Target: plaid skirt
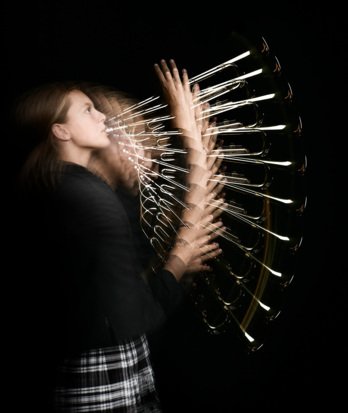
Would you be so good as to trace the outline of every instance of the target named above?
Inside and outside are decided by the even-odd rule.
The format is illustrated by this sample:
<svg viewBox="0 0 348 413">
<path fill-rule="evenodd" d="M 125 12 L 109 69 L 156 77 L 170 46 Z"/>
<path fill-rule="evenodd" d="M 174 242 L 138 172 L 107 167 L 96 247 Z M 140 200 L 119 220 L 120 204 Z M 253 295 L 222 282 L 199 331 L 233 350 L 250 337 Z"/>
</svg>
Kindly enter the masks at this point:
<svg viewBox="0 0 348 413">
<path fill-rule="evenodd" d="M 160 413 L 161 411 L 154 383 L 154 376 L 149 357 L 149 349 L 147 340 L 145 336 L 141 336 L 140 338 L 111 347 L 87 351 L 78 357 L 67 359 L 59 366 L 56 384 L 54 392 L 54 400 L 55 412 L 84 412 L 95 413 L 99 412 L 112 413 Z"/>
</svg>

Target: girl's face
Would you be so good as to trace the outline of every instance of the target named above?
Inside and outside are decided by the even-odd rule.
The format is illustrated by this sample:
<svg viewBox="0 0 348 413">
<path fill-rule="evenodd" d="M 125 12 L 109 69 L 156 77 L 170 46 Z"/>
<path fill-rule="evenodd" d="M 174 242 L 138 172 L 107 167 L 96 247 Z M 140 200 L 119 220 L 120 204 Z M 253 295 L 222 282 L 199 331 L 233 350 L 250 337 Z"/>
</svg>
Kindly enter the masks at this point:
<svg viewBox="0 0 348 413">
<path fill-rule="evenodd" d="M 100 149 L 108 146 L 110 142 L 105 130 L 105 115 L 96 110 L 91 100 L 82 92 L 78 90 L 75 90 L 69 93 L 69 97 L 71 105 L 67 113 L 67 120 L 64 124 L 65 128 L 67 128 L 71 139 L 77 147 L 89 149 Z"/>
</svg>

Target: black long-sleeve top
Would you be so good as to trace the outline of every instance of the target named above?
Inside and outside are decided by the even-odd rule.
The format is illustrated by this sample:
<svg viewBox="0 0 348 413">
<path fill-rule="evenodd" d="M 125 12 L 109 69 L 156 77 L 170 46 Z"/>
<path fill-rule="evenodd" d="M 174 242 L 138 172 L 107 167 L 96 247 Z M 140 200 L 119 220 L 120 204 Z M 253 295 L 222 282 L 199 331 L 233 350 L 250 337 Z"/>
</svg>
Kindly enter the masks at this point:
<svg viewBox="0 0 348 413">
<path fill-rule="evenodd" d="M 27 274 L 21 274 L 24 302 L 28 310 L 28 324 L 33 323 L 33 331 L 45 337 L 43 344 L 53 345 L 58 352 L 64 354 L 112 345 L 121 340 L 130 338 L 154 330 L 165 320 L 166 316 L 176 309 L 184 295 L 182 287 L 170 272 L 162 270 L 153 276 L 150 283 L 143 279 L 136 254 L 131 228 L 127 214 L 117 194 L 101 179 L 82 166 L 71 164 L 66 167 L 58 184 L 54 190 L 45 191 L 35 195 L 27 205 L 22 205 L 26 210 L 30 223 L 30 229 L 26 228 L 25 250 Z"/>
</svg>

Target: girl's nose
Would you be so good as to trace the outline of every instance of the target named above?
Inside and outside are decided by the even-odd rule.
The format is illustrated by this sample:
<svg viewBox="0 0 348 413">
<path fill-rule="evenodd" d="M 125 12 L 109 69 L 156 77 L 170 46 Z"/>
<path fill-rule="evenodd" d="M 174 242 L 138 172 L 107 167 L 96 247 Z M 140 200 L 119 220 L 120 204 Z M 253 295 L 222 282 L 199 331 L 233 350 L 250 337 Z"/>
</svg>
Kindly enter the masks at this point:
<svg viewBox="0 0 348 413">
<path fill-rule="evenodd" d="M 106 115 L 103 113 L 97 110 L 96 110 L 98 118 L 99 121 L 101 122 L 105 122 L 106 118 Z"/>
</svg>

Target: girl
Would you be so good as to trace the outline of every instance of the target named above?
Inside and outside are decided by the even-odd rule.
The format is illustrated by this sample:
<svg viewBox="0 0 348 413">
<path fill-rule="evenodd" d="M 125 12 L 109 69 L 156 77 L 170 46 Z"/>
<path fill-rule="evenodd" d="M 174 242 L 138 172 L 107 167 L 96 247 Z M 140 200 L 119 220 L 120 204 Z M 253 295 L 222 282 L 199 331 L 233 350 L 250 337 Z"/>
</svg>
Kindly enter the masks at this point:
<svg viewBox="0 0 348 413">
<path fill-rule="evenodd" d="M 204 261 L 220 252 L 201 227 L 201 223 L 211 219 L 203 216 L 204 188 L 208 174 L 199 177 L 199 185 L 193 186 L 190 196 L 190 204 L 199 206 L 185 212 L 185 221 L 192 224 L 179 230 L 163 268 L 148 282 L 141 277 L 127 214 L 115 191 L 107 183 L 88 168 L 93 152 L 110 146 L 105 124 L 105 115 L 96 109 L 92 101 L 77 85 L 60 83 L 45 85 L 26 95 L 18 105 L 17 118 L 21 133 L 35 145 L 23 168 L 21 176 L 22 189 L 20 201 L 23 228 L 21 232 L 22 260 L 25 264 L 25 271 L 20 271 L 20 305 L 24 320 L 21 324 L 21 337 L 26 337 L 27 368 L 36 370 L 35 379 L 27 382 L 28 393 L 25 401 L 26 409 L 47 412 L 161 412 L 155 388 L 146 334 L 155 329 L 179 306 L 184 293 L 179 281 L 193 262 L 197 270 L 205 268 Z M 164 76 L 175 83 L 176 89 L 168 92 L 173 100 L 170 106 L 173 115 L 182 118 L 188 135 L 199 143 L 200 138 L 192 125 L 192 100 L 180 103 L 177 97 L 183 93 L 188 97 L 187 76 L 182 83 L 175 67 L 170 71 L 162 64 Z M 199 156 L 200 168 L 205 166 L 204 152 Z"/>
</svg>

